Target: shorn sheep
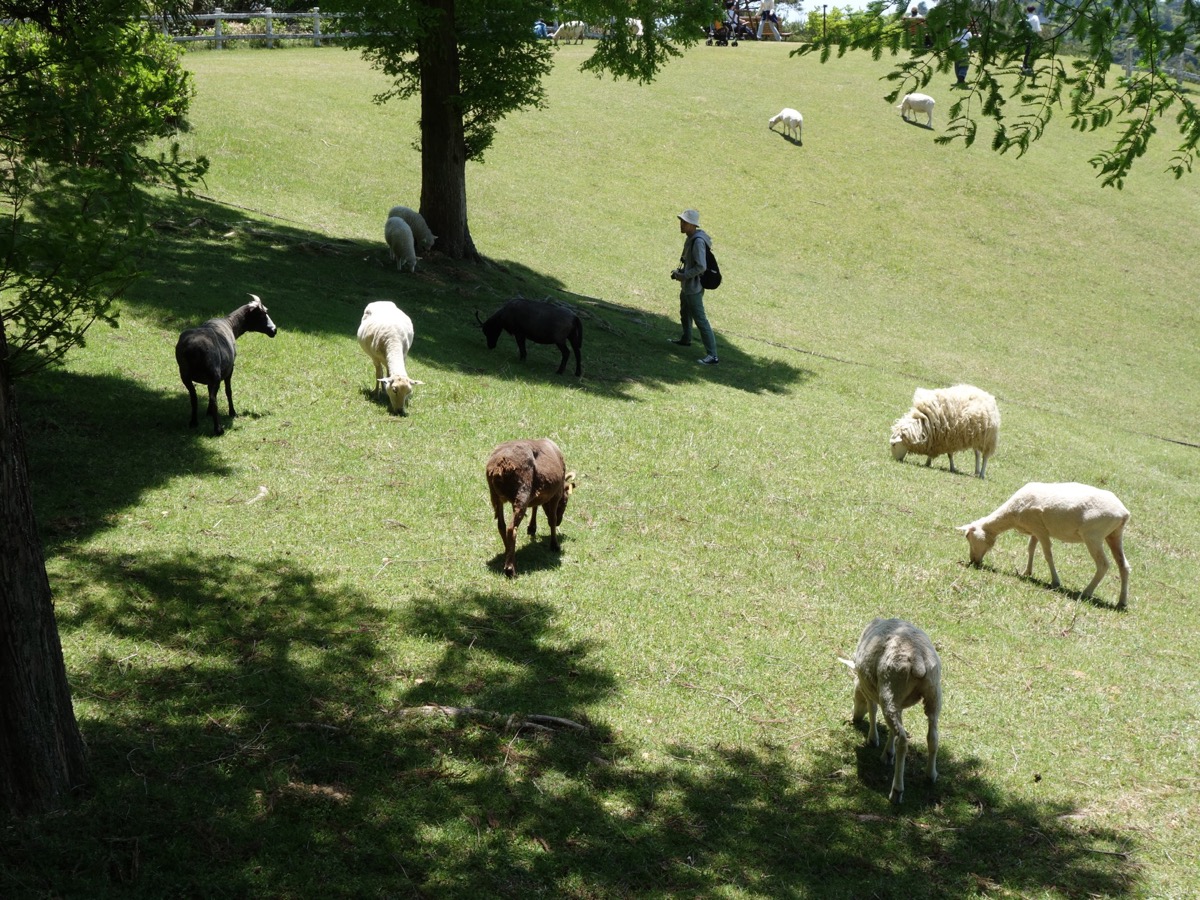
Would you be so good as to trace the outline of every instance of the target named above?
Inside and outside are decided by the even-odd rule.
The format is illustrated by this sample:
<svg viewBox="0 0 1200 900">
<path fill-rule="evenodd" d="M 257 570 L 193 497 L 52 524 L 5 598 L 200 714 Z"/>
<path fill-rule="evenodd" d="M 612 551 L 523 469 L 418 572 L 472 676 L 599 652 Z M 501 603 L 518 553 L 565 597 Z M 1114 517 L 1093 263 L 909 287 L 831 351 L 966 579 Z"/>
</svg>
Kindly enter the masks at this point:
<svg viewBox="0 0 1200 900">
<path fill-rule="evenodd" d="M 575 486 L 575 472 L 566 472 L 563 456 L 557 445 L 550 439 L 508 441 L 495 447 L 486 464 L 486 476 L 498 528 L 505 547 L 504 573 L 509 579 L 516 576 L 515 557 L 516 532 L 526 511 L 532 511 L 527 534 L 535 536 L 538 506 L 544 507 L 550 527 L 550 546 L 556 553 L 560 548 L 557 537 L 557 528 L 561 523 L 571 494 Z M 511 502 L 513 513 L 512 523 L 506 526 L 504 506 Z"/>
<path fill-rule="evenodd" d="M 384 237 L 389 249 L 389 255 L 396 263 L 397 269 L 403 271 L 405 267 L 416 273 L 417 260 L 414 235 L 410 227 L 404 219 L 398 216 L 388 218 L 385 223 Z"/>
<path fill-rule="evenodd" d="M 932 117 L 935 101 L 932 97 L 921 93 L 911 93 L 905 95 L 897 108 L 901 111 L 902 119 L 915 122 L 915 113 L 922 112 L 927 115 L 927 127 L 932 127 Z M 913 113 L 913 120 L 908 119 L 909 112 Z"/>
<path fill-rule="evenodd" d="M 357 335 L 361 347 L 374 364 L 376 380 L 372 395 L 381 390 L 387 395 L 392 412 L 407 416 L 407 408 L 414 386 L 424 383 L 408 376 L 406 370 L 406 357 L 415 336 L 412 320 L 391 301 L 373 301 L 365 307 Z"/>
<path fill-rule="evenodd" d="M 554 31 L 549 34 L 549 38 L 557 45 L 559 40 L 565 40 L 572 43 L 583 43 L 586 27 L 582 21 L 570 21 L 560 24 Z"/>
<path fill-rule="evenodd" d="M 960 384 L 944 389 L 916 389 L 910 410 L 892 425 L 890 440 L 891 453 L 896 461 L 902 461 L 908 453 L 927 455 L 926 467 L 931 465 L 934 458 L 943 454 L 948 455 L 950 471 L 955 473 L 954 453 L 973 449 L 975 456 L 975 475 L 984 479 L 988 460 L 997 448 L 1000 425 L 1000 415 L 994 396 L 971 385 Z"/>
<path fill-rule="evenodd" d="M 880 746 L 876 724 L 876 705 L 881 708 L 889 733 L 881 758 L 885 764 L 894 758 L 893 778 L 889 799 L 897 804 L 903 801 L 905 764 L 909 740 L 902 721 L 902 710 L 922 701 L 928 722 L 926 773 L 931 783 L 937 781 L 938 722 L 942 701 L 940 657 L 926 633 L 905 620 L 876 618 L 863 631 L 853 659 L 841 659 L 855 674 L 853 721 L 860 724 L 865 713 L 869 716 L 868 744 Z"/>
<path fill-rule="evenodd" d="M 436 240 L 436 236 L 432 233 L 422 215 L 417 211 L 402 205 L 398 205 L 391 208 L 387 215 L 388 219 L 397 217 L 405 220 L 413 234 L 416 248 L 419 252 L 424 253 L 431 249 Z"/>
<path fill-rule="evenodd" d="M 776 125 L 782 123 L 786 134 L 790 137 L 795 137 L 797 141 L 802 143 L 801 132 L 804 117 L 797 110 L 790 108 L 784 108 L 777 114 L 769 119 L 769 129 L 774 130 Z"/>
<path fill-rule="evenodd" d="M 198 402 L 195 384 L 207 385 L 209 400 L 206 414 L 212 418 L 214 436 L 225 432 L 219 420 L 216 398 L 220 383 L 224 382 L 230 419 L 236 417 L 232 396 L 231 383 L 236 355 L 236 339 L 248 331 L 263 333 L 272 338 L 276 335 L 277 329 L 260 298 L 250 293 L 251 301 L 235 310 L 228 317 L 212 319 L 198 326 L 183 331 L 178 340 L 175 351 L 180 377 L 188 391 L 191 405 L 190 427 L 198 427 Z"/>
<path fill-rule="evenodd" d="M 1081 595 L 1089 599 L 1110 567 L 1103 549 L 1106 542 L 1120 571 L 1121 587 L 1116 609 L 1127 607 L 1130 569 L 1123 550 L 1123 533 L 1131 514 L 1112 492 L 1079 483 L 1043 483 L 1031 482 L 1022 487 L 990 515 L 958 528 L 968 539 L 971 565 L 979 566 L 1001 533 L 1014 529 L 1030 536 L 1025 577 L 1031 577 L 1035 549 L 1040 541 L 1050 573 L 1052 589 L 1060 586 L 1051 551 L 1051 538 L 1066 542 L 1085 543 L 1096 565 L 1095 575 Z"/>
</svg>

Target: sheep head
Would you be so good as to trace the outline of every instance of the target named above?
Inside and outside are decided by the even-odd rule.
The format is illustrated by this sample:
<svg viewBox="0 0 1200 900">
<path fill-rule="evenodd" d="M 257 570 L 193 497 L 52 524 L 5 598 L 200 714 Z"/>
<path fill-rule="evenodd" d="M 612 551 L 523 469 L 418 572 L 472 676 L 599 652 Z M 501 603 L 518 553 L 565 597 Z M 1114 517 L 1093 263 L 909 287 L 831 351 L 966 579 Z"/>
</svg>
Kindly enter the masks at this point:
<svg viewBox="0 0 1200 900">
<path fill-rule="evenodd" d="M 407 416 L 407 408 L 414 386 L 424 382 L 404 376 L 389 376 L 384 378 L 380 378 L 379 382 L 387 395 L 392 412 Z"/>
<path fill-rule="evenodd" d="M 911 411 L 894 423 L 891 430 L 890 445 L 893 458 L 902 462 L 908 452 L 913 452 L 924 445 L 926 440 L 924 419 L 915 415 Z"/>
<path fill-rule="evenodd" d="M 968 541 L 970 562 L 972 566 L 979 567 L 983 559 L 995 543 L 996 535 L 989 534 L 980 522 L 976 521 L 962 526 L 958 526 L 957 530 L 965 535 Z"/>
</svg>

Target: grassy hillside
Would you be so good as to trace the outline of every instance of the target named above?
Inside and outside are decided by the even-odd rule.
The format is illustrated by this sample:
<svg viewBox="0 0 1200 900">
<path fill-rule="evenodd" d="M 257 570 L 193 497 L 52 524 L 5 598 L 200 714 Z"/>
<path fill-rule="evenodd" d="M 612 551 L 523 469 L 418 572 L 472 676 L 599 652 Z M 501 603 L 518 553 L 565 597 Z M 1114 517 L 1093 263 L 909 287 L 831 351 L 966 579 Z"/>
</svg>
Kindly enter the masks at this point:
<svg viewBox="0 0 1200 900">
<path fill-rule="evenodd" d="M 1198 182 L 1173 180 L 1148 156 L 1120 194 L 1099 189 L 1085 161 L 1106 139 L 1056 126 L 1024 159 L 933 145 L 951 96 L 940 84 L 934 131 L 905 124 L 883 99 L 885 62 L 792 60 L 775 44 L 695 49 L 646 89 L 579 74 L 586 48 L 561 48 L 546 108 L 510 117 L 485 162 L 469 169 L 471 233 L 492 266 L 460 266 L 432 253 L 416 275 L 396 273 L 382 245 L 382 216 L 393 203 L 420 203 L 415 104 L 371 105 L 383 79 L 340 49 L 193 54 L 199 92 L 185 148 L 214 160 L 200 199 L 162 198 L 155 245 L 117 331 L 97 331 L 66 367 L 21 387 L 35 491 L 79 718 L 93 754 L 94 784 L 70 813 L 5 829 L 0 888 L 4 896 L 1049 896 L 1187 896 L 1198 892 L 1196 657 L 1200 387 L 1194 279 L 1200 232 Z M 914 742 L 904 806 L 887 805 L 890 772 L 849 723 L 851 680 L 838 662 L 874 615 L 908 617 L 932 634 L 946 668 L 938 784 L 924 779 L 924 716 L 908 711 Z M 1117 614 L 1115 571 L 1089 602 L 1078 597 L 1094 568 L 1082 545 L 1054 545 L 1063 590 L 1049 590 L 1043 561 L 1023 579 L 1025 541 L 1009 533 L 977 571 L 953 527 L 985 514 L 1028 480 L 1079 480 L 1113 489 L 1134 513 L 1125 544 L 1133 567 L 1130 611 Z M 564 520 L 562 556 L 521 534 L 516 581 L 505 581 L 482 469 L 491 446 L 510 437 L 554 437 L 581 481 Z M 887 433 L 917 386 L 974 382 L 1000 398 L 1004 429 L 986 482 L 888 456 Z M 191 431 L 171 349 L 181 328 L 238 306 L 249 291 L 263 296 L 281 333 L 242 338 L 233 392 L 242 415 L 222 438 Z M 682 244 L 674 213 L 697 206 L 727 278 L 707 300 L 722 358 L 715 370 L 671 344 L 678 304 L 668 275 Z M 534 345 L 523 363 L 509 337 L 489 353 L 473 319 L 517 293 L 572 302 L 584 318 L 584 378 L 554 375 L 558 351 Z M 393 298 L 417 325 L 409 372 L 423 381 L 404 419 L 367 397 L 373 370 L 353 338 L 365 302 Z M 803 147 L 765 128 L 785 104 L 805 113 Z M 571 718 L 587 730 L 514 728 L 526 713 Z M 421 710 L 431 705 L 477 710 L 460 719 Z"/>
</svg>

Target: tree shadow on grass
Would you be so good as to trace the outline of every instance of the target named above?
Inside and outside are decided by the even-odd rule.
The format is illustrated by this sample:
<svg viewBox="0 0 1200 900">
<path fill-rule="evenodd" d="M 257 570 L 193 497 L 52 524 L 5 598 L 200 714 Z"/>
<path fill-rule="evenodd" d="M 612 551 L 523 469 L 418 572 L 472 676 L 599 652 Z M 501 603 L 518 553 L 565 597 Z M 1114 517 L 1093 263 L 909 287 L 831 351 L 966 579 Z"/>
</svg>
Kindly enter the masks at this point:
<svg viewBox="0 0 1200 900">
<path fill-rule="evenodd" d="M 662 315 L 616 302 L 574 294 L 552 276 L 518 262 L 497 261 L 484 266 L 454 262 L 434 251 L 415 274 L 396 272 L 383 245 L 335 239 L 281 222 L 261 223 L 217 202 L 174 198 L 156 200 L 157 241 L 141 263 L 148 274 L 135 285 L 124 302 L 174 332 L 235 309 L 253 292 L 264 299 L 285 340 L 289 332 L 344 335 L 352 343 L 366 302 L 392 298 L 414 321 L 417 335 L 412 352 L 414 377 L 425 366 L 627 397 L 633 384 L 664 388 L 677 383 L 714 380 L 748 392 L 786 393 L 813 377 L 814 372 L 777 359 L 760 358 L 723 341 L 719 371 L 696 364 L 697 355 L 670 354 L 665 338 L 678 334 L 677 303 Z M 515 343 L 507 334 L 490 354 L 475 318 L 476 312 L 485 317 L 514 295 L 565 302 L 577 310 L 584 322 L 583 379 L 556 374 L 560 354 L 554 346 L 530 344 L 528 360 L 518 361 Z"/>
<path fill-rule="evenodd" d="M 21 382 L 21 411 L 26 438 L 30 480 L 36 485 L 35 500 L 41 532 L 49 542 L 80 538 L 104 528 L 119 511 L 133 508 L 143 494 L 182 475 L 219 476 L 229 473 L 211 438 L 211 421 L 203 418 L 197 429 L 189 429 L 190 406 L 181 384 L 176 394 L 155 391 L 136 381 L 121 376 L 80 374 L 53 368 Z M 256 413 L 249 392 L 243 414 L 251 418 Z"/>
<path fill-rule="evenodd" d="M 587 710 L 617 697 L 621 682 L 602 662 L 603 648 L 565 633 L 550 603 L 478 593 L 416 597 L 391 613 L 281 557 L 254 564 L 226 556 L 111 556 L 90 551 L 75 560 L 90 588 L 62 619 L 67 644 L 86 621 L 89 633 L 111 634 L 120 651 L 73 650 L 90 660 L 72 671 L 74 687 L 92 757 L 94 783 L 73 808 L 42 820 L 8 824 L 0 833 L 0 892 L 7 896 L 385 896 L 454 897 L 710 895 L 733 891 L 754 896 L 923 896 L 952 898 L 994 892 L 1071 896 L 1136 894 L 1135 845 L 1117 833 L 1074 825 L 1069 809 L 1008 798 L 985 777 L 983 764 L 943 746 L 941 781 L 931 787 L 915 772 L 903 808 L 886 803 L 887 771 L 855 730 L 831 723 L 831 746 L 802 755 L 777 747 L 672 746 L 660 755 L 625 746 Z M 588 730 L 534 731 L 519 724 L 528 712 L 574 719 Z M 389 634 L 437 647 L 420 662 L 392 654 Z M 431 706 L 498 712 L 499 716 L 447 718 Z"/>
</svg>

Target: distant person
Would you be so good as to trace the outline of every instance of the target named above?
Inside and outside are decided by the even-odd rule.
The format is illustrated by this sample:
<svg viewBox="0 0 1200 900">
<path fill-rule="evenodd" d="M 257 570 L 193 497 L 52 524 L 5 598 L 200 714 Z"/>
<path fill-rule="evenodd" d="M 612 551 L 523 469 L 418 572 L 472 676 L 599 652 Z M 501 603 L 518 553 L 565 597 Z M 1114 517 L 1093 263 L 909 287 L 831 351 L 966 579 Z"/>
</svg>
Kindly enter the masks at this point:
<svg viewBox="0 0 1200 900">
<path fill-rule="evenodd" d="M 698 361 L 705 365 L 715 365 L 719 363 L 715 338 L 704 308 L 704 289 L 701 283 L 701 276 L 707 267 L 708 251 L 712 243 L 708 234 L 699 228 L 699 212 L 694 209 L 687 209 L 678 215 L 680 232 L 686 235 L 679 267 L 671 272 L 671 278 L 680 282 L 680 318 L 682 329 L 680 338 L 671 340 L 673 344 L 690 347 L 693 321 L 700 332 L 707 355 Z"/>
<path fill-rule="evenodd" d="M 540 18 L 535 21 L 534 28 L 535 36 L 540 39 L 548 39 L 549 35 L 548 24 L 542 19 Z"/>
<path fill-rule="evenodd" d="M 779 20 L 775 10 L 775 0 L 761 0 L 759 11 L 760 18 L 758 25 L 756 39 L 762 40 L 764 25 L 768 25 L 774 34 L 776 41 L 782 41 L 782 37 L 778 28 Z"/>
<path fill-rule="evenodd" d="M 1026 21 L 1028 33 L 1023 63 L 1023 74 L 1032 74 L 1031 64 L 1034 57 L 1035 42 L 1041 38 L 1041 24 L 1034 5 L 1026 6 Z"/>
<path fill-rule="evenodd" d="M 957 85 L 966 87 L 969 64 L 969 41 L 973 35 L 970 27 L 966 27 L 952 42 L 952 52 Z"/>
</svg>

